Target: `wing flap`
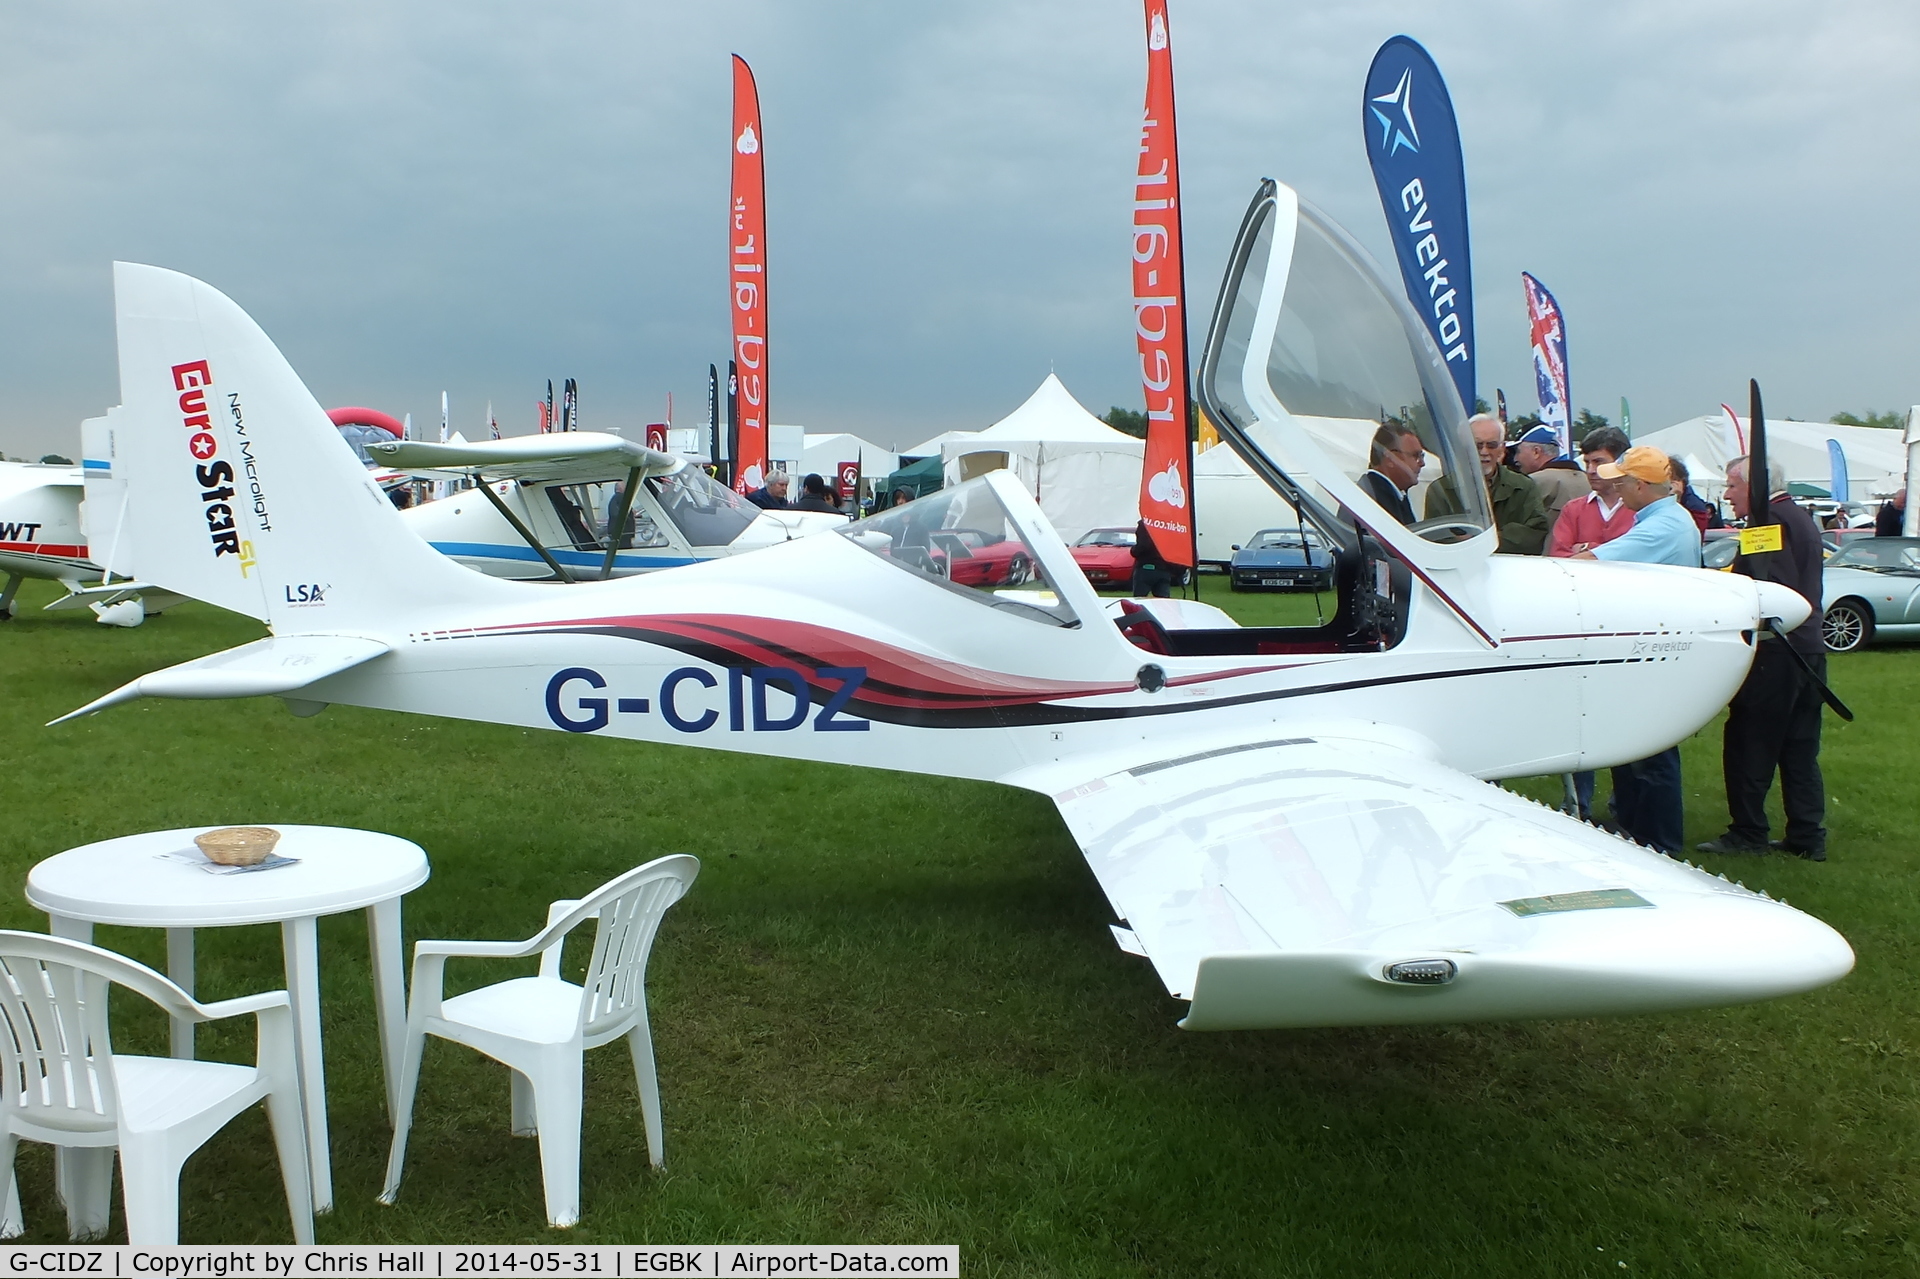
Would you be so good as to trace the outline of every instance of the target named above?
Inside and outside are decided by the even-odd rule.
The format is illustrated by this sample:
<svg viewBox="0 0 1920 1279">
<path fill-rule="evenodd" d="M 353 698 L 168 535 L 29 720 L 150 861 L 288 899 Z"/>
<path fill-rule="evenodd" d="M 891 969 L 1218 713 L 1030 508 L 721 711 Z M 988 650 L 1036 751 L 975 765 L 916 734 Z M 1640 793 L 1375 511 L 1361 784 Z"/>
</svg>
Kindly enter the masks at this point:
<svg viewBox="0 0 1920 1279">
<path fill-rule="evenodd" d="M 190 699 L 245 697 L 292 693 L 318 680 L 359 665 L 391 650 L 387 643 L 366 637 L 338 635 L 304 635 L 264 639 L 144 675 L 49 724 L 59 724 L 144 696 Z"/>
<path fill-rule="evenodd" d="M 1113 906 L 1174 996 L 1191 1002 L 1188 1028 L 1315 1026 L 1587 1015 L 1744 1002 L 1821 986 L 1850 970 L 1853 953 L 1835 931 L 1802 913 L 1419 756 L 1381 743 L 1324 734 L 1184 753 L 1095 777 L 1054 795 L 1057 804 Z M 1442 959 L 1452 966 L 1450 980 L 1425 984 L 1390 979 L 1393 965 Z"/>
</svg>

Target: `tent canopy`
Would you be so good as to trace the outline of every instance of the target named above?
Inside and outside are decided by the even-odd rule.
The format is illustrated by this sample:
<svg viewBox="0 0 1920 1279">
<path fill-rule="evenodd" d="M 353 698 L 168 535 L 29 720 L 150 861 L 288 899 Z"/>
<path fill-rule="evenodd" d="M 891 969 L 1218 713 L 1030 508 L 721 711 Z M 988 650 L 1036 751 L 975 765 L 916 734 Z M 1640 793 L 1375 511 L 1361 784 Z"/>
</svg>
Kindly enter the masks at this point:
<svg viewBox="0 0 1920 1279">
<path fill-rule="evenodd" d="M 1837 439 L 1846 458 L 1852 498 L 1858 502 L 1889 496 L 1904 483 L 1906 462 L 1902 431 L 1768 418 L 1767 427 L 1769 458 L 1785 467 L 1789 481 L 1828 489 L 1831 470 L 1826 440 Z M 1736 428 L 1722 412 L 1690 419 L 1658 431 L 1636 436 L 1633 443 L 1653 446 L 1685 462 L 1694 488 L 1713 501 L 1723 490 L 1726 463 L 1748 451 L 1748 419 L 1740 417 Z"/>
<path fill-rule="evenodd" d="M 1105 425 L 1082 406 L 1052 373 L 1020 407 L 984 431 L 963 439 L 948 439 L 941 452 L 946 484 L 956 484 L 995 469 L 1009 469 L 1019 478 L 1058 532 L 1070 543 L 1094 528 L 1130 526 L 1136 523 L 1145 442 Z"/>
<path fill-rule="evenodd" d="M 860 462 L 863 477 L 877 477 L 894 470 L 899 461 L 893 452 L 851 433 L 809 433 L 805 434 L 801 473 L 816 473 L 832 478 L 841 462 Z"/>
<path fill-rule="evenodd" d="M 881 508 L 889 505 L 896 490 L 906 487 L 917 498 L 940 490 L 943 485 L 941 458 L 928 456 L 890 473 L 879 491 Z"/>
<path fill-rule="evenodd" d="M 956 430 L 945 432 L 910 448 L 899 451 L 900 458 L 940 457 L 945 444 L 951 441 L 963 441 L 973 439 L 979 433 L 974 431 Z"/>
<path fill-rule="evenodd" d="M 1051 372 L 1031 396 L 1011 413 L 969 440 L 955 443 L 970 444 L 1004 440 L 1061 442 L 1068 441 L 1141 446 L 1141 441 L 1115 429 L 1095 417 L 1074 398 L 1055 374 Z"/>
</svg>

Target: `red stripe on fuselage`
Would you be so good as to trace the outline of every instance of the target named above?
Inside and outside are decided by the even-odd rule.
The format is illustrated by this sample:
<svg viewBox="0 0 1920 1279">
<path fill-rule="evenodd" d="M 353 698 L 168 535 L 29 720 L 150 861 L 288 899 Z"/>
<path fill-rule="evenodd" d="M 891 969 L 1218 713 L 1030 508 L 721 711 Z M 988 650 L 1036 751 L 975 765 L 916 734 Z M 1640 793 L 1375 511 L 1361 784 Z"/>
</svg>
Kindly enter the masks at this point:
<svg viewBox="0 0 1920 1279">
<path fill-rule="evenodd" d="M 83 545 L 72 545 L 14 542 L 0 541 L 0 553 L 38 554 L 53 557 L 84 560 L 87 556 L 87 547 Z"/>
<path fill-rule="evenodd" d="M 787 620 L 720 615 L 604 617 L 476 629 L 475 635 L 531 634 L 599 628 L 660 634 L 718 648 L 757 665 L 787 667 L 806 673 L 818 667 L 863 667 L 869 672 L 860 700 L 894 706 L 961 705 L 984 708 L 1029 704 L 1040 701 L 1137 692 L 1137 683 L 1099 684 L 1019 677 L 996 671 L 954 664 L 829 628 Z M 1186 685 L 1286 669 L 1299 662 L 1178 676 L 1168 683 Z"/>
</svg>

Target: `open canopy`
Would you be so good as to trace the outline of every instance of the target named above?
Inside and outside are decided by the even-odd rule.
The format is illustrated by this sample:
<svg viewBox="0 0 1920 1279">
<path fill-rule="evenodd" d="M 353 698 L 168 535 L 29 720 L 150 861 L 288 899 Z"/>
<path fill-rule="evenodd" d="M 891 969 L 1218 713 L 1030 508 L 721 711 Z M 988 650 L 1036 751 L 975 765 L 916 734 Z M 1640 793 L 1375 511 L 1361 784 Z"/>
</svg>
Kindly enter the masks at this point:
<svg viewBox="0 0 1920 1279">
<path fill-rule="evenodd" d="M 1493 552 L 1492 519 L 1462 404 L 1438 347 L 1405 298 L 1347 233 L 1285 186 L 1267 180 L 1259 188 L 1240 229 L 1201 366 L 1199 388 L 1203 405 L 1224 436 L 1263 479 L 1310 508 L 1325 530 L 1362 525 L 1412 563 L 1455 568 Z M 1417 437 L 1419 465 L 1410 528 L 1360 483 L 1379 451 L 1409 452 L 1408 436 Z"/>
</svg>

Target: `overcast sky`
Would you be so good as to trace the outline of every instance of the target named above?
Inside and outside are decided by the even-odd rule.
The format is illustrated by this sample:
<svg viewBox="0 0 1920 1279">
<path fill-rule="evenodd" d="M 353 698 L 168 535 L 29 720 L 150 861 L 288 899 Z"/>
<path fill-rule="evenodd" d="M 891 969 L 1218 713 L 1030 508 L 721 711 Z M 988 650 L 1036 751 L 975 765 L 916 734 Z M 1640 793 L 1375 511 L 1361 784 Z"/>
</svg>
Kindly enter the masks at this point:
<svg viewBox="0 0 1920 1279">
<path fill-rule="evenodd" d="M 448 389 L 456 426 L 474 434 L 490 399 L 509 432 L 529 430 L 547 378 L 579 378 L 585 426 L 632 426 L 661 416 L 670 390 L 680 425 L 703 417 L 707 364 L 726 358 L 725 234 L 731 51 L 753 63 L 762 95 L 768 180 L 772 419 L 908 445 L 945 428 L 984 426 L 1015 407 L 1052 368 L 1093 411 L 1140 402 L 1129 305 L 1129 200 L 1144 67 L 1141 10 L 1131 1 L 636 4 L 258 3 L 107 4 L 11 0 L 0 48 L 0 446 L 15 456 L 77 449 L 77 422 L 118 401 L 109 265 L 116 257 L 184 270 L 227 292 L 272 335 L 324 405 L 361 403 L 430 420 Z M 1450 82 L 1467 154 L 1482 392 L 1504 386 L 1516 411 L 1534 407 L 1519 271 L 1535 272 L 1566 309 L 1574 402 L 1613 418 L 1624 394 L 1642 431 L 1710 410 L 1760 377 L 1772 415 L 1814 417 L 1920 401 L 1920 263 L 1909 228 L 1920 196 L 1920 9 L 1911 0 L 1292 4 L 1173 0 L 1192 308 L 1204 324 L 1233 231 L 1260 177 L 1289 182 L 1392 263 L 1359 129 L 1361 82 L 1377 45 L 1402 31 L 1426 44 Z"/>
</svg>

